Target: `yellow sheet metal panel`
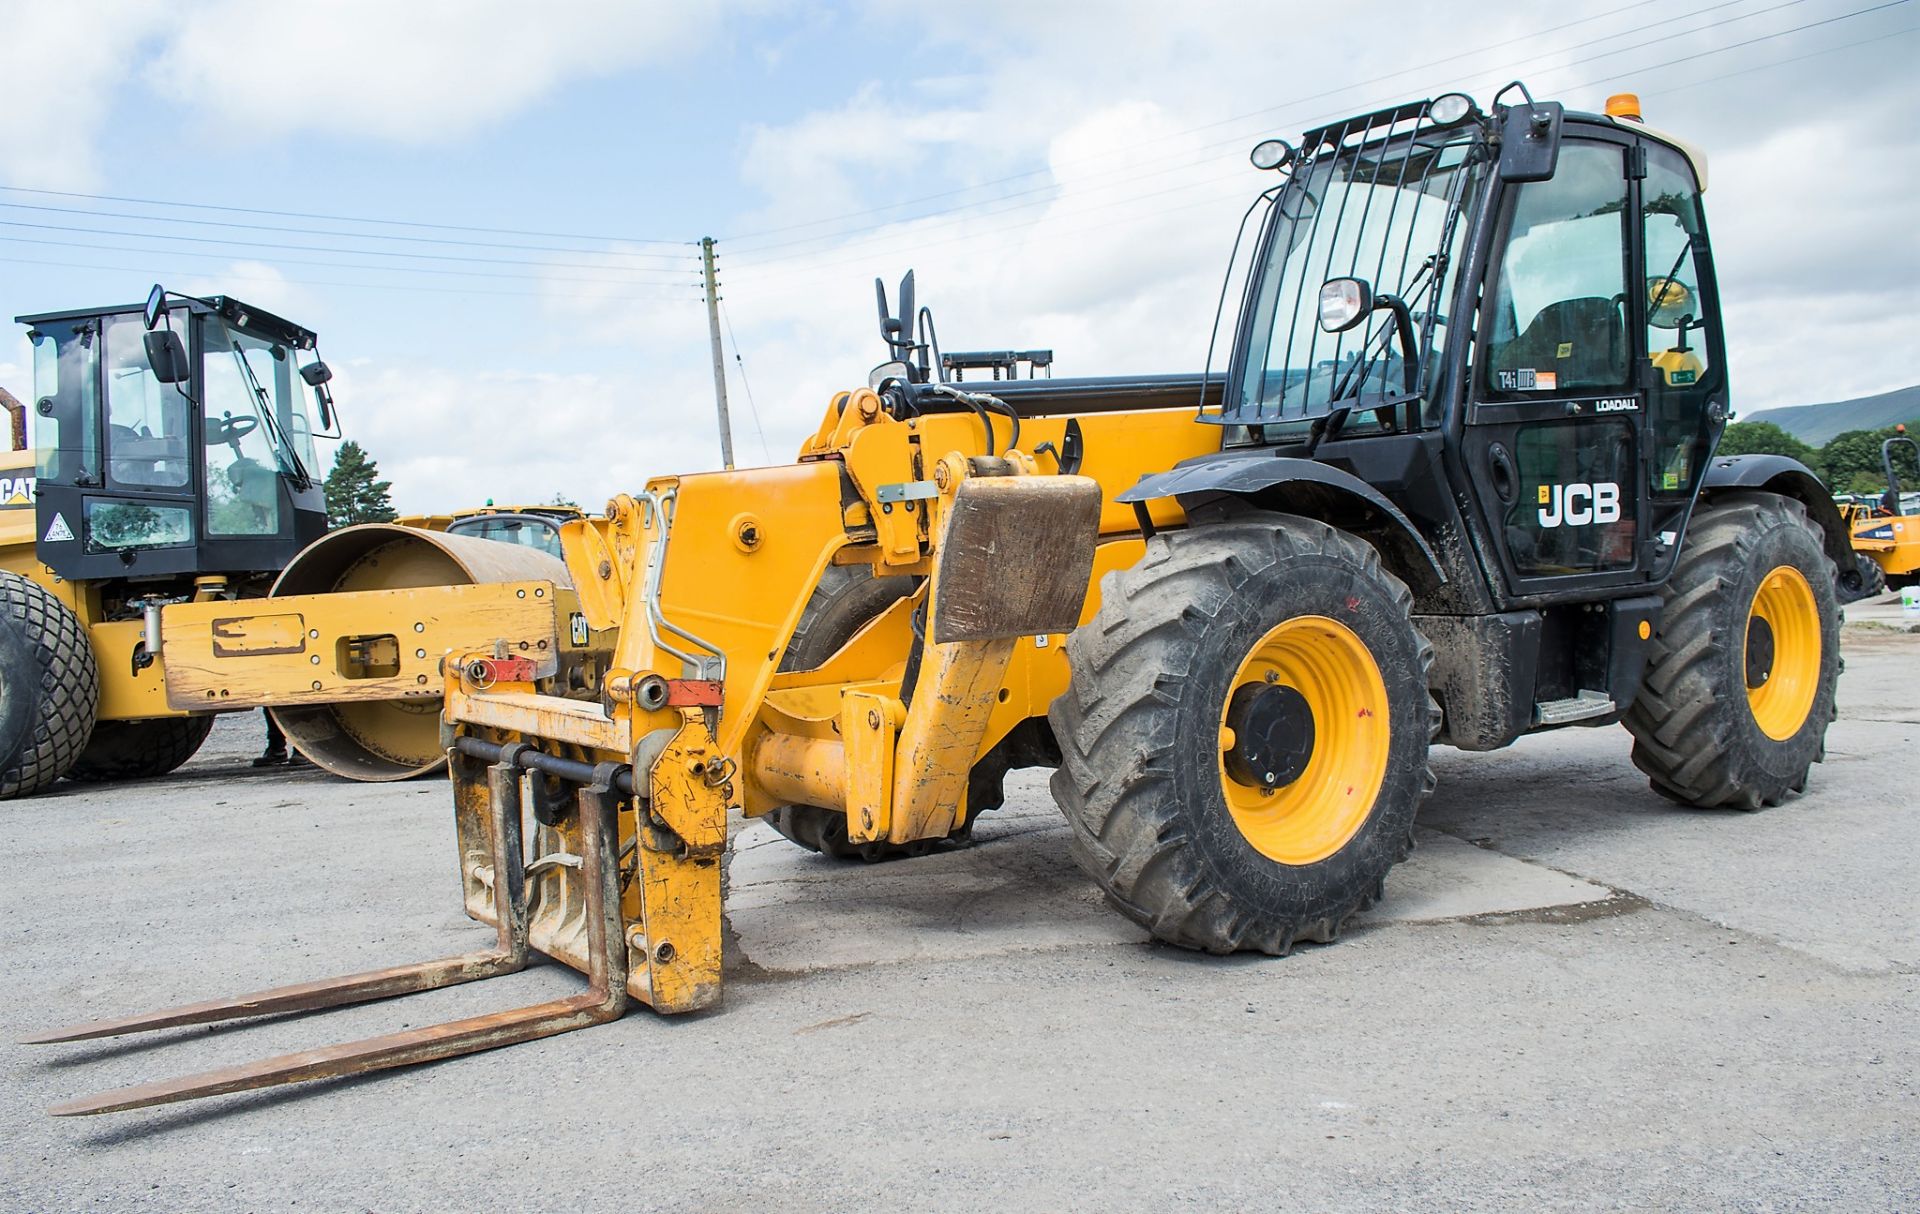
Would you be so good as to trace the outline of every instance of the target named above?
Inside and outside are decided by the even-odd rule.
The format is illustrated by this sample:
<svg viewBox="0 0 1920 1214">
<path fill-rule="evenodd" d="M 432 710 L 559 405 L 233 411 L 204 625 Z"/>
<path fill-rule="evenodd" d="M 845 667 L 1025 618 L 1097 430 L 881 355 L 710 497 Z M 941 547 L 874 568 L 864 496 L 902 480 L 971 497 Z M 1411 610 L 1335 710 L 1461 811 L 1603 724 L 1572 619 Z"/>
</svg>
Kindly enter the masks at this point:
<svg viewBox="0 0 1920 1214">
<path fill-rule="evenodd" d="M 99 720 L 129 720 L 182 715 L 169 702 L 161 663 L 156 663 L 135 671 L 132 660 L 133 653 L 143 636 L 143 623 L 139 619 L 92 624 L 88 631 L 99 665 L 100 683 Z"/>
<path fill-rule="evenodd" d="M 420 588 L 169 605 L 162 609 L 163 661 L 168 702 L 181 709 L 234 708 L 441 696 L 440 660 L 448 651 L 491 650 L 496 642 L 506 642 L 510 653 L 551 666 L 561 645 L 565 604 L 551 582 L 539 581 Z"/>
<path fill-rule="evenodd" d="M 843 774 L 843 802 L 809 802 L 830 807 L 844 803 L 849 840 L 860 844 L 887 838 L 892 830 L 892 804 L 896 739 L 906 710 L 893 696 L 849 691 L 843 700 L 840 731 L 845 741 L 845 770 Z"/>
<path fill-rule="evenodd" d="M 833 551 L 847 540 L 840 521 L 840 469 L 836 461 L 822 461 L 789 466 L 690 476 L 659 484 L 677 493 L 660 594 L 664 618 L 714 644 L 727 658 L 727 699 L 720 722 L 721 751 L 735 755 L 808 598 Z M 637 574 L 614 665 L 681 678 L 680 660 L 653 651 Z M 728 522 L 746 512 L 764 521 L 758 543 L 748 551 L 735 544 Z"/>
</svg>

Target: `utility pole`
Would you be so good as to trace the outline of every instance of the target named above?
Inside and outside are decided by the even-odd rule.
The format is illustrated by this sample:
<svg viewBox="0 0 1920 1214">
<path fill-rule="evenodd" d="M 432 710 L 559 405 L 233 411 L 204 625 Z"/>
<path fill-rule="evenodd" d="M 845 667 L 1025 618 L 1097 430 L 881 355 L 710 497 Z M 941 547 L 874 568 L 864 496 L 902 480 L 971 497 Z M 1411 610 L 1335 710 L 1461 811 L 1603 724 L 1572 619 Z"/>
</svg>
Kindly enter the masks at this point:
<svg viewBox="0 0 1920 1214">
<path fill-rule="evenodd" d="M 715 240 L 709 236 L 701 239 L 702 257 L 719 430 L 724 469 L 732 470 L 734 465 L 719 315 L 714 252 Z"/>
</svg>

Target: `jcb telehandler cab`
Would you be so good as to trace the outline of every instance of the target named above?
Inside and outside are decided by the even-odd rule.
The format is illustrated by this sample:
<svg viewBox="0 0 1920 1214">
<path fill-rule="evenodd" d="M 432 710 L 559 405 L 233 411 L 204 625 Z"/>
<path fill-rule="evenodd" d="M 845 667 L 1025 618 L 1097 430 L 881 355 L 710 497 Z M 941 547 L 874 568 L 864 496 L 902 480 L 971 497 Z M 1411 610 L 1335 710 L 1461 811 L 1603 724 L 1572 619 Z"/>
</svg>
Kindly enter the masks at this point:
<svg viewBox="0 0 1920 1214">
<path fill-rule="evenodd" d="M 1286 953 L 1298 940 L 1330 941 L 1410 848 L 1433 739 L 1488 750 L 1530 731 L 1624 721 L 1655 790 L 1691 806 L 1760 808 L 1803 788 L 1832 715 L 1838 656 L 1837 562 L 1849 562 L 1846 531 L 1816 478 L 1789 459 L 1713 457 L 1728 405 L 1728 377 L 1697 152 L 1641 125 L 1624 99 L 1603 115 L 1569 114 L 1510 86 L 1486 114 L 1462 94 L 1387 108 L 1256 148 L 1255 165 L 1281 174 L 1268 193 L 1225 378 L 996 382 L 990 395 L 938 382 L 910 301 L 882 326 L 898 361 L 836 399 L 792 466 L 662 478 L 610 504 L 605 528 L 568 524 L 562 541 L 588 623 L 620 628 L 601 675 L 548 674 L 498 648 L 448 656 L 446 721 L 465 908 L 498 932 L 487 951 L 47 1034 L 64 1040 L 364 1000 L 510 972 L 536 951 L 588 973 L 590 989 L 567 999 L 107 1094 L 55 1110 L 89 1114 L 468 1053 L 609 1019 L 637 999 L 664 1013 L 713 1006 L 721 992 L 721 863 L 731 808 L 824 853 L 882 859 L 963 841 L 1011 766 L 1048 764 L 1078 861 L 1114 906 L 1162 940 L 1205 951 Z"/>
</svg>

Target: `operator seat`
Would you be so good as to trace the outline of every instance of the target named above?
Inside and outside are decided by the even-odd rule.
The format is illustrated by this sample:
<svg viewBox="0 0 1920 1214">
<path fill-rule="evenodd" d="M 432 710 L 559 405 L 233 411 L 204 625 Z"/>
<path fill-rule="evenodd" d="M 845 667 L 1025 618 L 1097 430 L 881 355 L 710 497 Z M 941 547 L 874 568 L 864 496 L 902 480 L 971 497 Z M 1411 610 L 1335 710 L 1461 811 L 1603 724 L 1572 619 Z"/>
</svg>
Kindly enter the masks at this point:
<svg viewBox="0 0 1920 1214">
<path fill-rule="evenodd" d="M 1489 377 L 1502 370 L 1529 370 L 1555 373 L 1555 386 L 1537 390 L 1566 392 L 1585 389 L 1623 387 L 1627 380 L 1627 335 L 1617 301 L 1601 297 L 1582 297 L 1554 302 L 1541 309 L 1522 333 L 1511 341 L 1491 343 Z M 1490 386 L 1499 387 L 1497 377 Z"/>
</svg>

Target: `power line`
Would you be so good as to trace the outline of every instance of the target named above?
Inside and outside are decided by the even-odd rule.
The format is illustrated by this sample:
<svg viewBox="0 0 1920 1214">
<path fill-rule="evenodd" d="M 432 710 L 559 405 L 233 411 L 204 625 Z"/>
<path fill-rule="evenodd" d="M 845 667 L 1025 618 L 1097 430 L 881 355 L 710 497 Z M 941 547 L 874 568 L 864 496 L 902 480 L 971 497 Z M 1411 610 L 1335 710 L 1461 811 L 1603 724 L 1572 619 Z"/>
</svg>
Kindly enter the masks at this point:
<svg viewBox="0 0 1920 1214">
<path fill-rule="evenodd" d="M 3 191 L 104 202 L 111 202 L 291 218 L 486 234 L 515 235 L 579 241 L 679 247 L 694 243 L 689 241 L 557 232 L 449 224 L 384 218 L 267 209 L 9 186 L 0 186 Z"/>
<path fill-rule="evenodd" d="M 996 206 L 1001 202 L 1036 194 L 1047 194 L 1060 188 L 1055 182 L 975 202 L 926 212 L 919 215 L 781 242 L 734 250 L 735 256 L 804 245 L 816 245 L 869 233 L 885 233 L 888 229 L 930 218 L 955 216 L 931 227 L 945 227 L 965 220 L 971 211 L 986 215 L 1001 214 L 1053 204 L 1065 198 L 1109 188 L 1116 188 L 1131 184 L 1140 177 L 1180 171 L 1208 161 L 1207 152 L 1214 149 L 1241 146 L 1245 135 L 1185 150 L 1168 157 L 1157 157 L 1146 160 L 1142 164 L 1170 164 L 1167 168 L 1142 172 L 1138 164 L 1090 176 L 1086 181 L 1096 183 L 1107 181 L 1112 184 L 1086 184 L 1053 196 L 1036 198 L 1009 206 Z M 1808 0 L 1784 0 L 1769 7 L 1731 16 L 1672 34 L 1613 49 L 1582 59 L 1540 70 L 1555 71 L 1664 42 L 1673 37 L 1696 33 L 1803 4 Z M 1717 3 L 1621 32 L 1545 52 L 1547 56 L 1563 55 L 1621 37 L 1629 36 L 1733 6 L 1745 0 L 1723 0 Z M 1308 101 L 1321 99 L 1361 86 L 1353 85 L 1313 94 L 1255 112 L 1266 115 Z M 1209 129 L 1238 120 L 1228 119 L 1191 130 Z M 1462 75 L 1444 83 L 1449 86 L 1460 84 L 1470 78 Z M 782 257 L 750 262 L 756 266 L 791 258 Z M 1433 62 L 1444 62 L 1482 52 L 1473 51 Z M 1536 35 L 1530 35 L 1517 41 L 1525 41 Z"/>
<path fill-rule="evenodd" d="M 1643 95 L 1658 97 L 1680 92 L 1764 70 L 1812 59 L 1858 47 L 1920 32 L 1920 25 L 1871 36 L 1800 55 L 1756 65 L 1671 87 L 1665 87 L 1644 91 Z"/>
<path fill-rule="evenodd" d="M 130 231 L 122 229 L 39 223 L 16 220 L 0 220 L 0 227 L 126 237 L 242 248 L 342 253 L 350 255 L 491 265 L 506 265 L 603 270 L 635 275 L 646 274 L 680 277 L 664 269 L 615 267 L 588 263 L 560 262 L 512 258 L 484 258 L 464 255 L 421 253 L 334 247 Z"/>
<path fill-rule="evenodd" d="M 1657 0 L 1638 0 L 1632 3 L 1505 41 L 1448 56 L 1438 60 L 1357 82 L 1257 111 L 1159 136 L 1144 142 L 1141 146 L 1162 142 L 1339 93 L 1364 87 L 1457 59 L 1490 52 L 1575 26 L 1600 20 L 1651 4 Z M 738 233 L 723 239 L 729 244 L 875 214 L 925 201 L 935 200 L 1049 173 L 1058 168 L 1095 161 L 1096 157 L 1082 157 L 1076 159 L 955 188 L 909 198 L 883 205 L 778 227 Z"/>
<path fill-rule="evenodd" d="M 1697 59 L 1728 52 L 1907 3 L 1909 0 L 1889 0 L 1889 2 L 1810 22 L 1721 47 L 1713 48 L 1661 63 L 1645 65 L 1620 71 L 1596 81 L 1568 87 L 1572 89 L 1583 88 L 1631 74 L 1657 70 Z M 756 276 L 755 272 L 762 266 L 827 254 L 844 257 L 848 250 L 891 236 L 910 236 L 967 221 L 975 216 L 957 215 L 953 218 L 907 231 L 903 226 L 917 221 L 904 220 L 865 230 L 867 235 L 849 234 L 854 238 L 832 249 L 819 249 L 756 261 L 748 260 L 748 276 L 744 281 L 749 285 L 756 281 L 766 281 L 767 276 Z M 1219 181 L 1235 178 L 1209 178 L 1150 194 L 1063 212 L 1049 212 L 1028 220 L 973 235 L 980 236 L 1021 229 L 1051 218 L 1064 218 L 1106 209 L 1145 197 L 1157 197 L 1204 188 Z M 1640 49 L 1667 41 L 1667 36 L 1542 69 L 1549 73 L 1555 73 L 1599 59 Z M 1680 32 L 1684 34 L 1697 33 L 1734 22 L 1795 6 L 1807 0 L 1787 0 L 1771 7 L 1705 24 Z M 981 212 L 982 216 L 1006 214 L 1039 206 L 1052 206 L 1066 199 L 1081 197 L 1093 190 L 1068 192 L 1052 198 Z M 907 252 L 916 247 L 932 247 L 952 241 L 908 245 Z M 1549 54 L 1559 54 L 1578 48 L 1573 46 Z M 1708 10 L 1702 9 L 1681 17 L 1695 16 Z M 1461 78 L 1444 83 L 1451 85 L 1461 83 Z M 966 208 L 952 208 L 956 213 Z M 736 276 L 736 284 L 743 281 Z"/>
<path fill-rule="evenodd" d="M 493 296 L 513 298 L 551 299 L 551 293 L 504 290 L 480 287 L 437 287 L 418 284 L 361 282 L 296 278 L 223 272 L 217 274 L 223 281 L 254 282 L 304 286 L 336 287 L 362 290 Z M 136 274 L 145 277 L 176 274 L 206 276 L 208 270 L 148 264 L 132 266 L 15 257 L 9 256 L 0 263 Z M 650 296 L 627 295 L 608 297 L 606 302 L 627 303 L 679 302 L 697 297 L 656 295 Z M 175 255 L 201 260 L 224 260 L 212 255 L 183 252 Z"/>
<path fill-rule="evenodd" d="M 966 233 L 957 237 L 936 241 L 924 241 L 912 239 L 913 233 L 903 231 L 879 232 L 863 240 L 857 239 L 840 248 L 808 254 L 799 254 L 758 263 L 749 263 L 748 275 L 744 280 L 736 275 L 734 279 L 736 287 L 752 285 L 810 272 L 810 267 L 802 266 L 765 274 L 755 274 L 759 266 L 779 261 L 819 255 L 829 252 L 837 258 L 845 258 L 850 250 L 871 242 L 885 235 L 898 235 L 910 238 L 908 243 L 851 255 L 862 261 L 868 261 L 903 252 L 913 252 L 1017 231 L 1054 218 L 1071 218 L 1116 206 L 1128 201 L 1140 201 L 1137 197 L 1119 202 L 1079 208 L 1062 214 L 1046 213 L 1027 220 L 982 232 Z M 1845 20 L 1905 4 L 1910 0 L 1889 0 L 1885 3 L 1822 19 L 1721 47 L 1712 48 L 1660 63 L 1644 65 L 1626 69 L 1570 88 L 1584 88 L 1620 79 L 1625 76 L 1661 69 L 1729 52 Z M 1137 222 L 1200 206 L 1214 205 L 1220 200 L 1209 198 L 1188 205 L 1166 208 L 1130 219 L 1117 221 L 1121 223 Z M 1155 197 L 1186 192 L 1225 180 L 1239 179 L 1243 173 L 1225 178 L 1215 178 L 1141 197 Z M 1557 72 L 1592 60 L 1587 58 L 1545 70 Z M 1618 49 L 1622 51 L 1642 49 L 1653 42 Z M 1791 4 L 1781 4 L 1774 8 L 1790 7 Z M 1101 227 L 1119 226 L 1110 223 Z M 1792 4 L 1803 0 L 1791 0 Z"/>
<path fill-rule="evenodd" d="M 340 269 L 358 269 L 386 273 L 397 273 L 614 286 L 640 285 L 655 286 L 665 290 L 697 291 L 696 286 L 662 281 L 645 281 L 626 283 L 614 278 L 591 278 L 562 275 L 547 275 L 395 265 L 371 265 L 364 263 L 281 257 L 276 256 L 271 259 L 275 265 L 301 265 Z M 223 255 L 195 253 L 191 251 L 133 245 L 106 244 L 32 237 L 0 236 L 0 242 L 71 248 L 93 251 L 204 257 L 217 260 L 224 259 Z"/>
<path fill-rule="evenodd" d="M 721 315 L 725 323 L 729 341 L 732 346 L 737 365 L 739 369 L 742 385 L 748 400 L 750 412 L 759 442 L 763 450 L 763 457 L 769 465 L 773 463 L 769 448 L 760 421 L 750 384 L 731 321 L 730 314 L 724 307 L 724 301 L 715 300 L 719 305 Z"/>
<path fill-rule="evenodd" d="M 641 253 L 615 250 L 588 250 L 547 246 L 373 233 L 344 232 L 328 229 L 257 224 L 142 214 L 131 212 L 0 202 L 0 208 L 132 220 L 149 223 L 162 223 L 332 237 L 349 240 L 375 240 L 420 243 L 449 246 L 577 254 L 587 252 L 603 255 L 683 263 L 688 254 Z"/>
</svg>

